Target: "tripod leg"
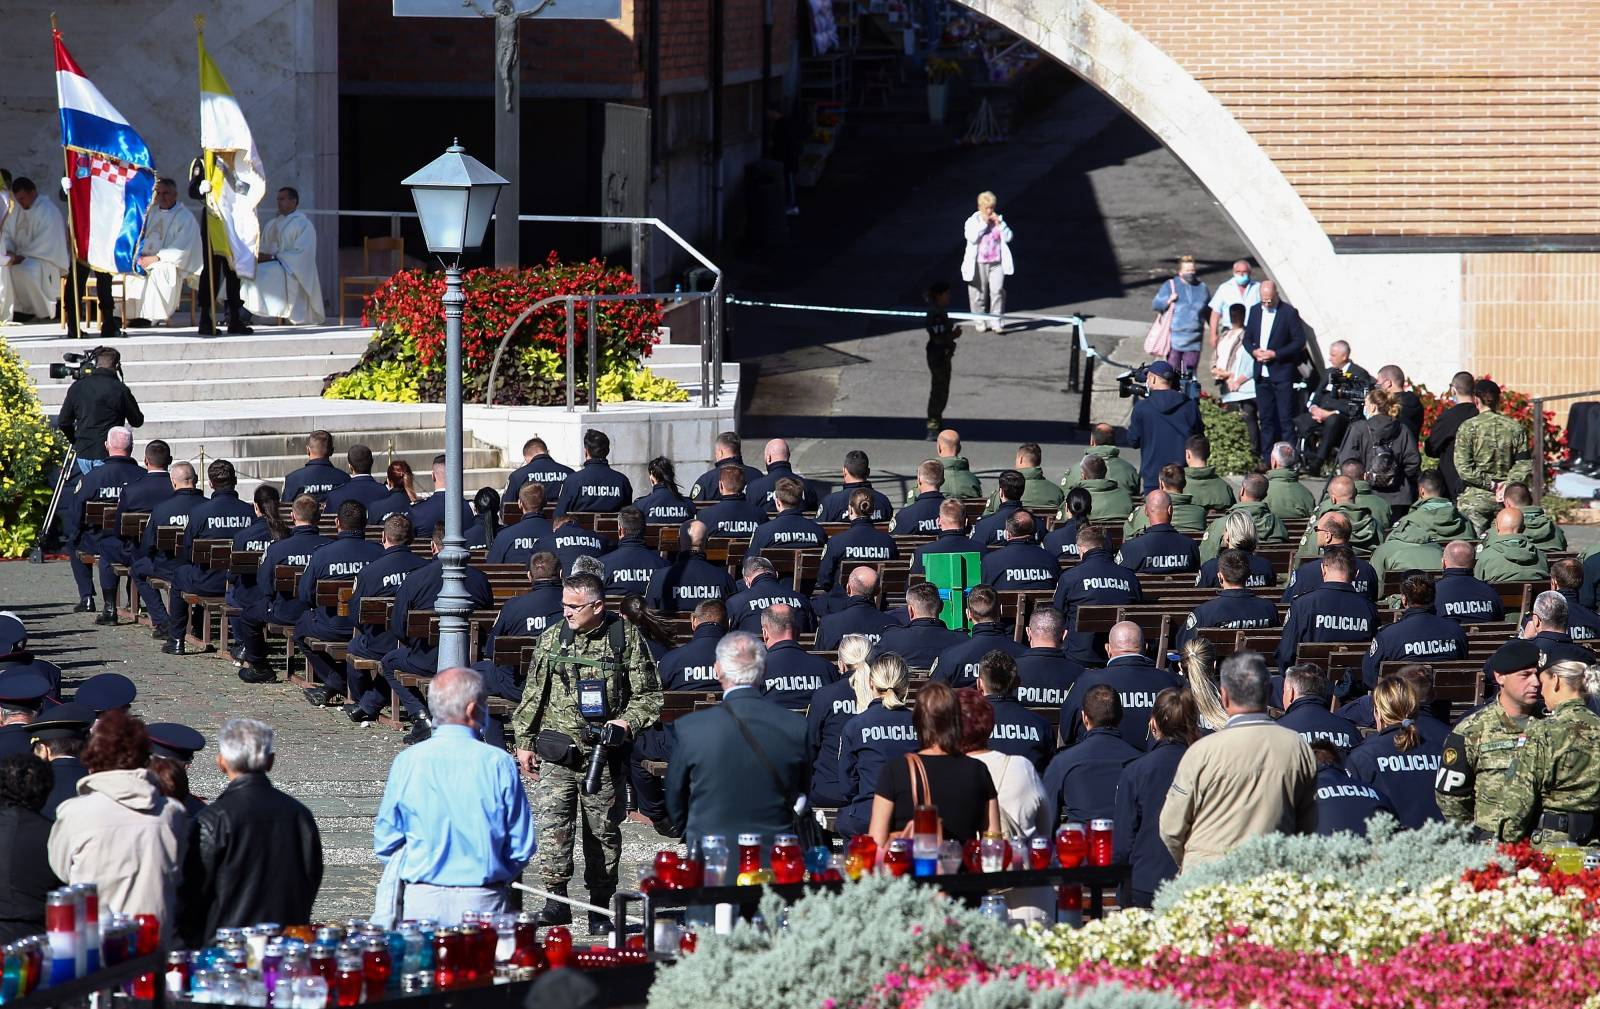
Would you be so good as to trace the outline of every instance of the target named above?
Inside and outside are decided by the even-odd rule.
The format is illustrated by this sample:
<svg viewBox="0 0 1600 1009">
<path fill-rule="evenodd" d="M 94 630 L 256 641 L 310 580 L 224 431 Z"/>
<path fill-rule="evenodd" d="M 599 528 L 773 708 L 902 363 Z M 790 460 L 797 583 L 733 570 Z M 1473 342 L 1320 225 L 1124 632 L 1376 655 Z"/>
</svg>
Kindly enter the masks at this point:
<svg viewBox="0 0 1600 1009">
<path fill-rule="evenodd" d="M 34 548 L 30 554 L 30 563 L 43 563 L 44 559 L 43 547 L 48 537 L 61 503 L 63 495 L 76 467 L 77 455 L 75 449 L 69 446 L 66 453 L 45 517 L 41 524 Z"/>
</svg>

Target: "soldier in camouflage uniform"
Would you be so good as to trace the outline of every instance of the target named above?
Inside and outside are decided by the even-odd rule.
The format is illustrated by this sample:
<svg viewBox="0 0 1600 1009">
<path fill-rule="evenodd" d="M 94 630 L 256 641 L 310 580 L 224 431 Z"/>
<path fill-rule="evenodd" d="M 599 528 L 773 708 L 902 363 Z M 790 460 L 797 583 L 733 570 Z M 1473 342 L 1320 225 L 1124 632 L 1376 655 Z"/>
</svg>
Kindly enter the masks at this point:
<svg viewBox="0 0 1600 1009">
<path fill-rule="evenodd" d="M 620 824 L 626 811 L 621 783 L 626 749 L 619 749 L 605 765 L 599 790 L 591 796 L 580 792 L 592 746 L 584 742 L 585 729 L 598 728 L 601 720 L 620 725 L 633 735 L 657 720 L 663 701 L 655 663 L 636 628 L 616 614 L 606 613 L 602 581 L 591 574 L 578 574 L 563 581 L 563 619 L 540 634 L 521 702 L 511 717 L 518 763 L 535 779 L 534 812 L 539 831 L 538 869 L 544 889 L 565 896 L 573 870 L 573 840 L 581 818 L 586 885 L 592 903 L 604 906 L 616 890 L 622 843 Z M 585 718 L 579 703 L 579 682 L 596 679 L 604 682 L 605 718 Z M 541 758 L 549 755 L 549 747 L 535 748 L 542 731 L 566 734 L 575 744 L 569 759 L 558 764 Z M 570 923 L 570 906 L 548 900 L 539 918 L 546 924 Z M 607 917 L 590 913 L 590 932 L 609 927 Z"/>
<path fill-rule="evenodd" d="M 1494 840 L 1512 842 L 1527 836 L 1538 798 L 1527 776 L 1531 765 L 1538 767 L 1539 731 L 1532 718 L 1540 706 L 1539 677 L 1542 650 L 1531 640 L 1515 639 L 1496 651 L 1488 664 L 1500 689 L 1497 697 L 1462 720 L 1445 740 L 1435 785 L 1438 808 L 1450 821 L 1472 825 Z"/>
<path fill-rule="evenodd" d="M 1594 846 L 1600 842 L 1600 824 L 1596 824 L 1600 806 L 1600 718 L 1586 706 L 1588 666 L 1581 662 L 1564 661 L 1552 663 L 1540 671 L 1541 694 L 1552 715 L 1536 723 L 1531 759 L 1521 762 L 1513 793 L 1519 796 L 1531 794 L 1537 806 L 1527 812 L 1533 828 L 1532 841 L 1536 844 Z"/>
<path fill-rule="evenodd" d="M 1482 536 L 1498 512 L 1497 490 L 1507 482 L 1529 480 L 1532 470 L 1528 435 L 1520 423 L 1497 412 L 1502 394 L 1497 384 L 1484 379 L 1475 385 L 1474 393 L 1483 407 L 1480 413 L 1462 423 L 1457 433 L 1454 450 L 1454 461 L 1464 487 L 1457 499 L 1457 507 L 1472 524 L 1477 535 Z"/>
</svg>

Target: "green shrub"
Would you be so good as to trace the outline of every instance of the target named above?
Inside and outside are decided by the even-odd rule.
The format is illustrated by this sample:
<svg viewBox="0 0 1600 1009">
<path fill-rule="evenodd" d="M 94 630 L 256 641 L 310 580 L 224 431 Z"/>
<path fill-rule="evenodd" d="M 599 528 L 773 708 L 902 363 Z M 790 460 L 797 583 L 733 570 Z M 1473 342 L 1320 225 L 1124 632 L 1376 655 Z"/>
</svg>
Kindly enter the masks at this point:
<svg viewBox="0 0 1600 1009">
<path fill-rule="evenodd" d="M 1243 415 L 1236 411 L 1225 411 L 1217 400 L 1209 396 L 1202 396 L 1199 402 L 1202 425 L 1211 446 L 1210 464 L 1222 475 L 1239 475 L 1257 471 L 1258 461 L 1251 449 L 1247 426 Z"/>
<path fill-rule="evenodd" d="M 417 403 L 421 401 L 417 372 L 400 361 L 382 361 L 362 370 L 356 370 L 331 378 L 322 394 L 327 398 L 400 403 Z"/>
<path fill-rule="evenodd" d="M 0 558 L 24 556 L 37 538 L 38 526 L 48 508 L 52 490 L 49 483 L 52 468 L 63 456 L 66 441 L 49 424 L 25 364 L 4 339 L 0 337 Z"/>
</svg>

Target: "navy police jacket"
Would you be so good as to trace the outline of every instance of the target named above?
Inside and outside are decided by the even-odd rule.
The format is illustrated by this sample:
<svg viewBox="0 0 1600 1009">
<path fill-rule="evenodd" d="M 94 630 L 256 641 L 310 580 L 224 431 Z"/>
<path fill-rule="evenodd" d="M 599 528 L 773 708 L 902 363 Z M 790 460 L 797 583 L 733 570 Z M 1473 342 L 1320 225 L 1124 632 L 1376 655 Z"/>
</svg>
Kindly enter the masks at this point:
<svg viewBox="0 0 1600 1009">
<path fill-rule="evenodd" d="M 1076 628 L 1076 611 L 1081 604 L 1118 605 L 1142 602 L 1140 583 L 1135 572 L 1115 561 L 1109 549 L 1090 550 L 1077 564 L 1063 573 L 1052 602 L 1053 606 L 1065 615 L 1069 632 L 1067 639 L 1067 653 L 1081 664 L 1098 665 L 1103 661 L 1104 634 L 1079 632 Z"/>
<path fill-rule="evenodd" d="M 79 544 L 81 534 L 92 532 L 85 527 L 85 506 L 91 502 L 119 502 L 126 487 L 142 482 L 147 472 L 129 456 L 108 457 L 104 464 L 79 477 L 72 486 L 71 504 L 63 507 L 64 525 L 69 542 L 75 545 Z M 171 496 L 170 479 L 161 500 Z M 106 531 L 116 534 L 117 526 L 112 523 Z M 84 546 L 93 545 L 86 539 L 81 541 Z"/>
<path fill-rule="evenodd" d="M 323 512 L 336 514 L 339 507 L 347 501 L 356 500 L 369 508 L 369 523 L 372 519 L 370 512 L 374 503 L 389 496 L 389 491 L 386 485 L 376 480 L 369 474 L 352 474 L 348 481 L 328 492 L 324 502 Z"/>
<path fill-rule="evenodd" d="M 1076 539 L 1080 524 L 1079 519 L 1071 519 L 1058 525 L 1045 535 L 1041 545 L 1049 554 L 1075 558 L 1079 556 Z"/>
<path fill-rule="evenodd" d="M 896 512 L 890 525 L 890 533 L 897 535 L 921 535 L 932 534 L 938 531 L 939 513 L 945 496 L 939 491 L 931 491 L 918 494 L 915 499 Z"/>
<path fill-rule="evenodd" d="M 1143 753 L 1141 749 L 1128 743 L 1116 728 L 1102 727 L 1086 731 L 1077 741 L 1052 758 L 1043 775 L 1045 799 L 1050 811 L 1049 823 L 1054 824 L 1064 818 L 1068 822 L 1088 823 L 1091 819 L 1110 819 L 1114 816 L 1116 787 L 1124 767 Z"/>
<path fill-rule="evenodd" d="M 483 653 L 485 658 L 493 659 L 496 639 L 502 637 L 536 637 L 562 617 L 562 588 L 560 579 L 548 579 L 533 583 L 529 590 L 505 601 L 490 631 Z"/>
<path fill-rule="evenodd" d="M 961 531 L 955 530 L 944 530 L 939 532 L 933 541 L 921 544 L 914 550 L 909 567 L 910 573 L 924 573 L 924 558 L 932 554 L 955 553 L 971 553 L 982 554 L 984 547 Z"/>
<path fill-rule="evenodd" d="M 1275 584 L 1277 576 L 1270 562 L 1264 557 L 1252 551 L 1245 554 L 1250 564 L 1245 588 L 1258 588 Z M 1217 574 L 1219 558 L 1215 557 L 1202 563 L 1194 585 L 1201 588 L 1219 588 L 1221 584 Z"/>
<path fill-rule="evenodd" d="M 552 533 L 551 524 L 539 514 L 525 515 L 516 522 L 503 528 L 497 533 L 487 553 L 487 562 L 492 563 L 506 563 L 525 564 L 532 554 L 540 550 L 539 541 Z"/>
<path fill-rule="evenodd" d="M 891 652 L 899 655 L 912 669 L 931 669 L 943 653 L 967 640 L 964 634 L 949 629 L 936 617 L 913 618 L 906 626 L 888 626 L 882 631 L 877 645 L 872 654 L 876 656 Z"/>
<path fill-rule="evenodd" d="M 835 582 L 844 583 L 847 568 L 860 563 L 874 563 L 897 559 L 899 555 L 897 545 L 892 536 L 876 529 L 871 519 L 854 519 L 847 529 L 834 536 L 828 541 L 821 558 L 816 584 L 817 589 L 825 590 L 834 586 Z"/>
<path fill-rule="evenodd" d="M 974 524 L 972 539 L 986 548 L 1002 544 L 1006 539 L 1005 524 L 1008 518 L 1014 513 L 1024 509 L 1020 501 L 1004 501 L 999 504 L 994 512 L 980 519 Z M 1035 518 L 1035 537 L 1037 537 L 1042 524 Z"/>
<path fill-rule="evenodd" d="M 1476 578 L 1471 568 L 1445 568 L 1435 581 L 1435 593 L 1434 612 L 1463 624 L 1470 624 L 1501 621 L 1506 616 L 1498 588 Z"/>
<path fill-rule="evenodd" d="M 710 469 L 700 475 L 691 487 L 690 496 L 693 501 L 704 501 L 715 500 L 719 497 L 720 477 L 721 468 L 731 465 L 738 466 L 743 473 L 746 487 L 754 482 L 763 478 L 761 471 L 746 464 L 738 455 L 716 460 Z"/>
<path fill-rule="evenodd" d="M 281 595 L 275 587 L 277 565 L 309 566 L 313 553 L 334 540 L 320 534 L 316 525 L 297 525 L 292 528 L 289 536 L 271 544 L 264 553 L 259 566 L 259 578 L 264 589 L 263 595 L 270 605 L 270 618 L 278 623 L 293 624 L 309 607 L 299 601 L 297 595 Z"/>
<path fill-rule="evenodd" d="M 1009 541 L 1004 545 L 990 551 L 983 557 L 981 565 L 981 582 L 998 590 L 1054 590 L 1062 574 L 1057 558 L 1032 542 L 1022 541 Z"/>
<path fill-rule="evenodd" d="M 1409 608 L 1391 623 L 1378 629 L 1363 663 L 1363 682 L 1369 690 L 1376 685 L 1380 675 L 1382 663 L 1387 661 L 1428 662 L 1465 657 L 1467 649 L 1467 638 L 1460 624 L 1449 618 L 1439 616 L 1429 609 Z"/>
<path fill-rule="evenodd" d="M 1152 894 L 1165 881 L 1177 876 L 1177 867 L 1160 836 L 1159 822 L 1162 809 L 1179 764 L 1188 747 L 1180 739 L 1161 739 L 1148 751 L 1125 765 L 1117 782 L 1114 808 L 1113 863 L 1130 865 L 1129 888 L 1139 894 Z"/>
<path fill-rule="evenodd" d="M 1443 818 L 1437 804 L 1435 782 L 1440 767 L 1444 742 L 1450 731 L 1449 726 L 1426 714 L 1415 719 L 1421 742 L 1403 753 L 1396 747 L 1396 737 L 1402 729 L 1401 725 L 1390 726 L 1364 739 L 1346 758 L 1346 770 L 1358 780 L 1376 787 L 1388 797 L 1402 826 L 1412 829 Z"/>
<path fill-rule="evenodd" d="M 857 714 L 854 690 L 848 679 L 840 679 L 818 690 L 811 699 L 807 712 L 807 743 L 812 765 L 811 786 L 809 796 L 813 806 L 839 806 L 845 804 L 847 796 L 840 772 L 840 744 L 845 725 Z"/>
<path fill-rule="evenodd" d="M 573 562 L 581 556 L 602 557 L 612 549 L 612 540 L 575 522 L 569 522 L 554 530 L 537 544 L 538 550 L 552 552 L 558 557 L 562 572 L 571 574 Z"/>
<path fill-rule="evenodd" d="M 801 481 L 804 489 L 800 508 L 807 512 L 815 512 L 819 506 L 819 500 L 815 487 L 812 482 L 797 475 L 788 461 L 778 461 L 770 464 L 765 475 L 747 482 L 745 490 L 746 496 L 770 512 L 778 511 L 774 496 L 777 481 L 785 477 L 791 477 Z"/>
<path fill-rule="evenodd" d="M 751 537 L 747 553 L 758 556 L 763 549 L 813 549 L 825 546 L 828 536 L 819 524 L 806 517 L 799 508 L 780 510 L 775 517 L 759 526 Z"/>
<path fill-rule="evenodd" d="M 1135 401 L 1126 431 L 1127 445 L 1141 449 L 1140 467 L 1143 491 L 1148 492 L 1158 487 L 1160 468 L 1166 464 L 1184 460 L 1185 443 L 1189 437 L 1202 431 L 1198 403 L 1176 389 L 1152 390 L 1146 397 Z"/>
<path fill-rule="evenodd" d="M 251 525 L 257 518 L 252 504 L 241 501 L 235 489 L 215 490 L 210 498 L 191 510 L 178 557 L 186 562 L 192 560 L 194 542 L 198 539 L 225 539 L 231 541 L 238 533 Z"/>
<path fill-rule="evenodd" d="M 788 604 L 794 611 L 797 632 L 806 632 L 814 629 L 815 621 L 809 600 L 773 575 L 763 573 L 754 579 L 750 584 L 727 599 L 725 603 L 731 628 L 759 635 L 761 630 L 761 613 L 773 604 Z"/>
<path fill-rule="evenodd" d="M 1371 642 L 1378 627 L 1378 615 L 1372 601 L 1357 591 L 1349 583 L 1331 582 L 1296 598 L 1292 604 L 1274 657 L 1280 672 L 1294 663 L 1297 644 L 1311 642 Z"/>
<path fill-rule="evenodd" d="M 905 753 L 915 751 L 919 745 L 909 708 L 887 709 L 880 699 L 874 699 L 863 712 L 852 717 L 845 723 L 840 742 L 840 777 L 843 784 L 843 797 L 856 813 L 865 816 L 870 809 L 880 770 L 889 760 L 902 758 Z"/>
<path fill-rule="evenodd" d="M 1346 770 L 1330 764 L 1320 766 L 1315 782 L 1317 833 L 1325 836 L 1340 832 L 1347 832 L 1366 837 L 1368 819 L 1377 812 L 1395 813 L 1389 798 L 1379 789 L 1352 776 Z"/>
<path fill-rule="evenodd" d="M 675 488 L 656 486 L 646 495 L 633 502 L 634 507 L 638 507 L 644 515 L 646 524 L 653 525 L 680 524 L 694 518 L 696 510 L 694 504 L 677 492 Z"/>
<path fill-rule="evenodd" d="M 243 608 L 261 599 L 264 594 L 259 570 L 246 574 L 229 572 L 226 601 L 231 605 Z M 233 552 L 263 553 L 274 542 L 272 532 L 265 519 L 257 516 L 251 524 L 237 533 L 233 538 L 231 548 Z"/>
<path fill-rule="evenodd" d="M 1282 601 L 1289 602 L 1323 586 L 1320 558 L 1302 563 L 1292 574 L 1282 596 Z M 1350 583 L 1356 592 L 1376 603 L 1383 581 L 1367 560 L 1357 557 Z"/>
<path fill-rule="evenodd" d="M 1018 657 L 1019 683 L 1016 694 L 1019 703 L 1032 707 L 1059 707 L 1065 703 L 1071 689 L 1084 672 L 1084 667 L 1066 656 L 1062 648 L 1042 647 L 1029 647 Z"/>
<path fill-rule="evenodd" d="M 511 473 L 502 501 L 507 502 L 515 501 L 522 486 L 529 481 L 539 483 L 545 488 L 545 501 L 555 501 L 559 499 L 565 479 L 573 472 L 571 468 L 555 460 L 547 454 L 539 454 Z"/>
<path fill-rule="evenodd" d="M 383 548 L 383 552 L 367 563 L 356 577 L 354 588 L 347 607 L 351 620 L 359 619 L 361 601 L 366 598 L 394 598 L 410 574 L 428 564 L 429 560 L 413 552 L 406 543 Z M 387 625 L 363 625 L 357 627 L 351 646 L 369 657 L 379 657 L 396 646 L 397 640 L 388 630 Z"/>
<path fill-rule="evenodd" d="M 892 506 L 886 496 L 872 488 L 871 482 L 863 481 L 855 483 L 846 482 L 837 490 L 826 496 L 819 505 L 817 516 L 819 522 L 840 522 L 849 521 L 848 504 L 852 493 L 858 488 L 865 488 L 871 492 L 873 508 L 868 521 L 875 522 L 887 522 L 892 514 Z"/>
<path fill-rule="evenodd" d="M 1081 716 L 1083 696 L 1096 685 L 1107 684 L 1117 691 L 1123 710 L 1122 718 L 1118 726 L 1123 740 L 1135 749 L 1143 750 L 1148 733 L 1148 722 L 1158 694 L 1167 687 L 1183 687 L 1183 681 L 1173 673 L 1157 667 L 1144 655 L 1123 655 L 1110 660 L 1105 668 L 1086 672 L 1074 685 L 1061 710 L 1059 726 L 1063 739 L 1070 744 L 1084 733 Z"/>
<path fill-rule="evenodd" d="M 1328 699 L 1316 697 L 1302 697 L 1296 699 L 1277 721 L 1278 725 L 1299 733 L 1308 745 L 1319 739 L 1325 739 L 1333 743 L 1342 753 L 1346 753 L 1360 743 L 1362 738 L 1359 730 L 1352 722 L 1330 710 Z"/>
<path fill-rule="evenodd" d="M 308 495 L 317 499 L 320 503 L 325 502 L 330 492 L 348 483 L 351 478 L 348 473 L 336 467 L 330 460 L 312 458 L 302 467 L 289 474 L 284 480 L 282 499 L 286 506 L 302 495 Z"/>
<path fill-rule="evenodd" d="M 390 633 L 398 640 L 404 640 L 408 614 L 413 610 L 433 610 L 443 584 L 443 563 L 439 558 L 435 558 L 407 576 L 397 592 L 389 626 Z M 486 576 L 480 569 L 469 567 L 465 571 L 465 587 L 469 600 L 474 608 L 489 608 L 493 603 L 493 592 Z"/>
<path fill-rule="evenodd" d="M 159 551 L 156 540 L 158 528 L 177 526 L 186 528 L 192 512 L 206 501 L 203 495 L 197 488 L 186 488 L 178 490 L 151 511 L 151 517 L 143 533 L 138 554 L 154 560 L 158 570 L 174 571 L 178 562 L 176 556 Z"/>
<path fill-rule="evenodd" d="M 957 689 L 973 685 L 977 679 L 982 658 L 991 651 L 1000 650 L 1017 659 L 1027 648 L 1015 640 L 1008 627 L 991 621 L 973 623 L 966 639 L 958 642 L 937 657 L 931 671 L 931 678 L 940 680 Z"/>
<path fill-rule="evenodd" d="M 412 519 L 414 536 L 420 538 L 429 538 L 438 524 L 444 522 L 447 499 L 447 492 L 438 492 L 418 501 L 410 507 L 408 515 Z M 462 523 L 464 536 L 468 527 L 473 524 L 474 515 L 470 501 L 462 497 Z"/>
<path fill-rule="evenodd" d="M 870 597 L 848 596 L 840 606 L 821 618 L 814 646 L 817 651 L 830 651 L 837 650 L 844 636 L 850 634 L 860 634 L 869 638 L 874 646 L 878 643 L 885 628 L 897 624 L 889 615 L 877 609 Z"/>
<path fill-rule="evenodd" d="M 839 679 L 838 669 L 827 660 L 809 653 L 793 640 L 783 640 L 772 643 L 767 650 L 766 665 L 760 690 L 767 699 L 793 710 L 804 711 L 817 691 Z"/>
<path fill-rule="evenodd" d="M 726 600 L 734 594 L 735 586 L 733 580 L 725 568 L 708 562 L 703 554 L 684 552 L 666 566 L 655 571 L 651 578 L 646 594 L 646 606 L 671 613 L 692 611 L 700 602 L 712 599 Z"/>
<path fill-rule="evenodd" d="M 662 657 L 658 665 L 663 690 L 710 690 L 720 692 L 721 687 L 715 672 L 715 649 L 725 630 L 716 623 L 703 623 L 695 628 L 688 642 L 670 651 Z"/>
<path fill-rule="evenodd" d="M 368 518 L 370 523 L 380 523 L 395 514 L 401 514 L 411 518 L 412 504 L 404 490 L 394 490 L 370 504 Z M 420 535 L 431 536 L 431 529 L 423 535 L 413 522 L 413 537 Z"/>
<path fill-rule="evenodd" d="M 1151 524 L 1142 533 L 1124 542 L 1116 556 L 1117 563 L 1136 572 L 1163 573 L 1178 573 L 1198 570 L 1200 566 L 1198 543 L 1192 538 L 1176 530 L 1170 523 Z"/>
<path fill-rule="evenodd" d="M 607 595 L 622 596 L 632 593 L 645 594 L 648 590 L 649 582 L 655 571 L 667 566 L 667 562 L 657 551 L 646 546 L 642 537 L 623 537 L 611 551 L 603 556 L 602 561 L 605 571 L 605 591 Z"/>
<path fill-rule="evenodd" d="M 707 527 L 711 536 L 745 539 L 752 537 L 758 528 L 767 522 L 766 510 L 748 499 L 744 493 L 723 496 L 715 503 L 699 511 L 697 516 Z"/>
<path fill-rule="evenodd" d="M 1198 629 L 1206 627 L 1256 629 L 1274 626 L 1279 622 L 1277 607 L 1270 599 L 1255 594 L 1246 589 L 1224 589 L 1213 598 L 1199 605 L 1193 610 L 1176 636 L 1175 645 L 1180 648 L 1195 635 Z"/>
<path fill-rule="evenodd" d="M 173 492 L 170 475 L 167 471 L 150 471 L 122 486 L 114 521 L 107 531 L 119 535 L 121 516 L 128 513 L 151 512 L 158 505 L 172 496 Z M 99 472 L 107 467 L 101 467 L 93 472 Z"/>
<path fill-rule="evenodd" d="M 989 695 L 988 699 L 994 714 L 994 727 L 989 738 L 990 748 L 998 752 L 1026 759 L 1040 772 L 1044 770 L 1055 751 L 1055 732 L 1046 718 L 1022 705 L 1014 697 Z"/>
<path fill-rule="evenodd" d="M 366 565 L 384 554 L 381 543 L 365 539 L 360 532 L 339 532 L 334 539 L 313 553 L 299 580 L 297 597 L 301 605 L 308 610 L 315 605 L 315 585 L 318 580 L 353 578 L 359 575 Z M 340 616 L 336 607 L 323 607 L 319 616 L 330 626 L 348 632 L 354 625 L 349 616 Z"/>
<path fill-rule="evenodd" d="M 593 512 L 614 512 L 633 500 L 633 489 L 627 477 L 611 468 L 604 459 L 589 459 L 575 472 L 565 479 L 555 512 L 558 517 L 570 511 Z"/>
</svg>

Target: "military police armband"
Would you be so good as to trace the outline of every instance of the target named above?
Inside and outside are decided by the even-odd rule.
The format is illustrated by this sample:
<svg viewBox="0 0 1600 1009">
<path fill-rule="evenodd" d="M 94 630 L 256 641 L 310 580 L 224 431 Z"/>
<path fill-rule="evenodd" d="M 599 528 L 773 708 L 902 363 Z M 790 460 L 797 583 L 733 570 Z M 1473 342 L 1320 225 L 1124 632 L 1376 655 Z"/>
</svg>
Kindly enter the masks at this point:
<svg viewBox="0 0 1600 1009">
<path fill-rule="evenodd" d="M 1437 794 L 1454 797 L 1468 797 L 1473 795 L 1475 774 L 1467 758 L 1466 740 L 1458 733 L 1452 732 L 1447 737 L 1443 747 L 1439 769 L 1436 775 L 1435 787 Z"/>
</svg>

